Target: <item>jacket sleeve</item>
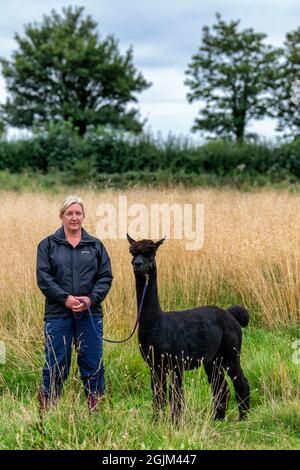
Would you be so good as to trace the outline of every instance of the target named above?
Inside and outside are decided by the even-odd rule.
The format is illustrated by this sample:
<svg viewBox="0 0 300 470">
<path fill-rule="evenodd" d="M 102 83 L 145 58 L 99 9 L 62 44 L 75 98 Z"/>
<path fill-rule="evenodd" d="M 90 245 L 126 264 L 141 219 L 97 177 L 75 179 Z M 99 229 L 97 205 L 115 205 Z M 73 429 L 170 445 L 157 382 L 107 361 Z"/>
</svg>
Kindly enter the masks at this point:
<svg viewBox="0 0 300 470">
<path fill-rule="evenodd" d="M 91 293 L 89 296 L 93 305 L 103 301 L 110 289 L 112 282 L 113 277 L 112 272 L 110 259 L 106 249 L 102 243 L 99 244 L 101 245 L 97 247 L 99 250 L 99 260 L 98 271 L 96 277 L 96 281 L 93 288 Z"/>
<path fill-rule="evenodd" d="M 65 302 L 69 294 L 62 289 L 55 281 L 52 274 L 52 269 L 51 264 L 49 258 L 49 253 L 47 244 L 48 240 L 46 239 L 39 243 L 37 251 L 37 282 L 38 286 L 46 298 L 65 305 Z"/>
</svg>

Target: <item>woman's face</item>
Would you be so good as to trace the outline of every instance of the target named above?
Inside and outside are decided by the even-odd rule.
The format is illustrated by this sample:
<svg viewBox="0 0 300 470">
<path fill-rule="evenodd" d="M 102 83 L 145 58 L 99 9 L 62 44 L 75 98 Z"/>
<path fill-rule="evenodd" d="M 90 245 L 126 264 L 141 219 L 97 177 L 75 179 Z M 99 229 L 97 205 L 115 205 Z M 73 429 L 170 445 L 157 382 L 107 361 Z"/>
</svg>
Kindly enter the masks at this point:
<svg viewBox="0 0 300 470">
<path fill-rule="evenodd" d="M 74 203 L 69 206 L 61 217 L 64 228 L 72 232 L 77 231 L 81 228 L 83 221 L 84 217 L 83 212 L 81 205 L 77 203 Z"/>
</svg>

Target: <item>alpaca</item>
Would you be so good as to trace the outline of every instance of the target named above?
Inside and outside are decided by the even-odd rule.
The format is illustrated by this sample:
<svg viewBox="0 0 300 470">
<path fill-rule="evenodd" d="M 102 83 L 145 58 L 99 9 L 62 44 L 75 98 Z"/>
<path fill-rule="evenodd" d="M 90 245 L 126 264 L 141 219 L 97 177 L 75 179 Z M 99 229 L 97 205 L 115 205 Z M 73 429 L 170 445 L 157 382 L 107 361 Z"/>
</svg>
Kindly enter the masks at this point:
<svg viewBox="0 0 300 470">
<path fill-rule="evenodd" d="M 215 306 L 204 306 L 181 311 L 169 312 L 163 312 L 160 306 L 157 283 L 157 272 L 155 258 L 158 247 L 163 243 L 164 239 L 154 242 L 150 240 L 135 241 L 127 234 L 130 252 L 133 256 L 132 262 L 136 283 L 137 304 L 140 305 L 146 279 L 149 278 L 148 285 L 141 311 L 138 332 L 139 345 L 142 355 L 150 369 L 154 409 L 156 418 L 163 410 L 166 403 L 166 396 L 167 376 L 170 375 L 170 383 L 169 394 L 172 422 L 178 422 L 181 417 L 185 407 L 183 384 L 183 371 L 197 368 L 203 365 L 212 389 L 214 400 L 214 419 L 224 419 L 229 395 L 229 390 L 225 375 L 225 370 L 233 382 L 240 418 L 244 420 L 249 409 L 250 393 L 249 385 L 240 365 L 240 358 L 242 339 L 242 333 L 241 326 L 247 326 L 250 318 L 247 310 L 239 306 L 233 306 L 226 310 Z"/>
</svg>

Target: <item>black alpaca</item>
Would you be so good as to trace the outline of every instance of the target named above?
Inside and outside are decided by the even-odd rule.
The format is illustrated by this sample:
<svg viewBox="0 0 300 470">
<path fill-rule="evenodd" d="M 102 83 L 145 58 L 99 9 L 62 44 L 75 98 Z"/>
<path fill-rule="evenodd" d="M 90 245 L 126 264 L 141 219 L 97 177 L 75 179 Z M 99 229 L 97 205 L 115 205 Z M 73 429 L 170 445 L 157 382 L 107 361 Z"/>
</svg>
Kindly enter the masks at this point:
<svg viewBox="0 0 300 470">
<path fill-rule="evenodd" d="M 249 385 L 240 365 L 240 358 L 242 339 L 242 333 L 241 326 L 247 326 L 249 319 L 249 315 L 246 309 L 239 306 L 235 306 L 225 310 L 215 306 L 204 306 L 182 311 L 168 312 L 163 312 L 159 302 L 157 284 L 157 272 L 155 258 L 157 248 L 163 243 L 164 239 L 155 243 L 151 240 L 136 241 L 127 235 L 130 246 L 129 250 L 133 257 L 132 263 L 136 281 L 137 304 L 140 305 L 146 279 L 149 275 L 149 284 L 144 298 L 139 325 L 138 334 L 140 349 L 143 356 L 150 368 L 155 415 L 164 409 L 166 402 L 166 396 L 167 374 L 171 375 L 169 396 L 171 407 L 171 415 L 174 422 L 178 421 L 184 408 L 183 375 L 185 370 L 197 368 L 203 365 L 213 392 L 214 400 L 214 418 L 219 419 L 224 419 L 229 395 L 229 390 L 224 372 L 226 371 L 233 382 L 239 410 L 240 419 L 245 418 L 249 409 L 250 393 Z"/>
</svg>

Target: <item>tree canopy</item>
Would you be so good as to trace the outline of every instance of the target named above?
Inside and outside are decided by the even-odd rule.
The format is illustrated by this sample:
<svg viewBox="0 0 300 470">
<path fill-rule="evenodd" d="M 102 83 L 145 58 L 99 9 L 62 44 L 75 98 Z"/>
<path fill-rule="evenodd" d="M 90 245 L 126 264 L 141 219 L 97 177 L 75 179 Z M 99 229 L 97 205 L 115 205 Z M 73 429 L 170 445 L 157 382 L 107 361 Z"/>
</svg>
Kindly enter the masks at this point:
<svg viewBox="0 0 300 470">
<path fill-rule="evenodd" d="M 286 135 L 290 135 L 296 137 L 300 137 L 300 27 L 294 31 L 287 33 L 285 42 L 284 43 L 284 49 L 283 60 L 280 68 L 278 85 L 275 89 L 275 94 L 274 108 L 276 111 L 275 115 L 278 120 L 278 125 L 277 130 L 284 131 Z"/>
<path fill-rule="evenodd" d="M 264 43 L 266 35 L 262 33 L 257 33 L 251 28 L 239 31 L 239 20 L 227 23 L 217 14 L 217 21 L 211 29 L 206 25 L 203 29 L 202 43 L 197 53 L 193 56 L 186 72 L 187 76 L 185 83 L 191 89 L 187 96 L 189 102 L 201 101 L 202 105 L 198 116 L 195 120 L 192 130 L 196 131 L 200 130 L 214 136 L 227 137 L 234 137 L 238 140 L 243 140 L 247 125 L 251 119 L 259 119 L 272 114 L 272 91 L 276 85 L 278 70 L 278 61 L 282 51 Z"/>
<path fill-rule="evenodd" d="M 83 17 L 83 7 L 69 7 L 64 9 L 61 16 L 54 9 L 49 16 L 44 16 L 41 24 L 26 24 L 24 36 L 18 34 L 14 35 L 19 48 L 13 52 L 12 60 L 1 59 L 2 69 L 9 95 L 3 109 L 6 122 L 13 126 L 29 128 L 33 126 L 46 125 L 50 122 L 69 121 L 83 136 L 89 126 L 106 125 L 139 133 L 142 129 L 137 110 L 133 107 L 129 108 L 130 104 L 138 102 L 136 95 L 150 86 L 141 73 L 137 71 L 133 63 L 133 49 L 129 48 L 124 54 L 120 54 L 118 41 L 111 35 L 103 39 L 99 37 L 96 22 L 89 16 Z"/>
</svg>

